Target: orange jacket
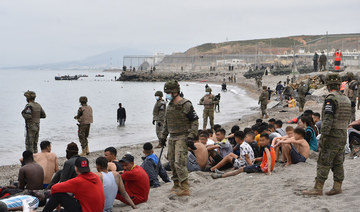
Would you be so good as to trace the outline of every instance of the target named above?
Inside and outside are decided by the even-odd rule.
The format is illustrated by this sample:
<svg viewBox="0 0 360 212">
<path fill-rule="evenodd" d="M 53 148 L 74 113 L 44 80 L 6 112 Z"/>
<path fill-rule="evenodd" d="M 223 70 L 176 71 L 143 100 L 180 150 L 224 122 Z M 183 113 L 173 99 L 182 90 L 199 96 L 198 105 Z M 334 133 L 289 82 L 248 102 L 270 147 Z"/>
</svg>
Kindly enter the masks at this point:
<svg viewBox="0 0 360 212">
<path fill-rule="evenodd" d="M 342 57 L 342 53 L 339 51 L 340 52 L 336 52 L 334 53 L 335 59 L 335 61 L 341 61 Z"/>
</svg>

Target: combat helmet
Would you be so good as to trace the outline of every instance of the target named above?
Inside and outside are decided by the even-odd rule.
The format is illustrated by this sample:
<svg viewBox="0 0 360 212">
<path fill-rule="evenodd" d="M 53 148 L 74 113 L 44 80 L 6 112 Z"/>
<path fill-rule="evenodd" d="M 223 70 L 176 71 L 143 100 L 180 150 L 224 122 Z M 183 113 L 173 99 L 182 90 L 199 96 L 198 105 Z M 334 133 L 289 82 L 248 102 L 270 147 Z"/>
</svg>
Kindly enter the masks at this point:
<svg viewBox="0 0 360 212">
<path fill-rule="evenodd" d="M 326 77 L 326 85 L 341 85 L 341 79 L 339 74 L 335 73 L 329 73 Z"/>
<path fill-rule="evenodd" d="M 164 86 L 164 92 L 167 93 L 176 93 L 180 92 L 180 87 L 179 83 L 175 80 L 171 80 L 171 81 L 166 82 Z"/>
<path fill-rule="evenodd" d="M 33 91 L 29 91 L 29 90 L 25 92 L 24 95 L 27 99 L 35 99 L 36 97 L 36 93 Z"/>
<path fill-rule="evenodd" d="M 80 104 L 81 103 L 85 103 L 86 104 L 88 100 L 86 96 L 81 96 L 79 99 Z"/>
<path fill-rule="evenodd" d="M 206 90 L 206 92 L 212 92 L 212 89 L 209 87 L 207 87 Z"/>
<path fill-rule="evenodd" d="M 155 96 L 163 97 L 163 92 L 161 91 L 156 91 L 155 94 Z"/>
</svg>

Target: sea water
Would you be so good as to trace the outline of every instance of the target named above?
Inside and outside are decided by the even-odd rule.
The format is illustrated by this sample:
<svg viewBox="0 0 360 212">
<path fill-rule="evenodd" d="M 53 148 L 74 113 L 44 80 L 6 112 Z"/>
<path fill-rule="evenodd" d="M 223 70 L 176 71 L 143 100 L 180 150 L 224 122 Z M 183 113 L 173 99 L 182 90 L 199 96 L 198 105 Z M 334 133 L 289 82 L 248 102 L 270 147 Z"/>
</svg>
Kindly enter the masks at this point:
<svg viewBox="0 0 360 212">
<path fill-rule="evenodd" d="M 0 70 L 0 165 L 6 165 L 16 163 L 25 149 L 25 121 L 20 114 L 27 102 L 23 95 L 26 90 L 36 91 L 36 102 L 40 103 L 46 113 L 47 117 L 41 120 L 40 126 L 39 143 L 43 140 L 48 140 L 52 142 L 52 151 L 59 156 L 64 156 L 67 143 L 76 142 L 80 148 L 77 133 L 77 122 L 74 118 L 80 105 L 79 96 L 87 96 L 89 105 L 93 108 L 94 122 L 91 126 L 89 140 L 89 151 L 102 150 L 110 146 L 123 146 L 156 140 L 155 127 L 152 123 L 152 115 L 153 107 L 156 101 L 154 94 L 157 90 L 163 90 L 164 82 L 124 82 L 114 81 L 115 77 L 119 77 L 119 73 L 102 72 L 97 70 L 16 70 Z M 249 109 L 257 105 L 257 101 L 247 96 L 245 91 L 235 86 L 228 86 L 228 92 L 221 92 L 221 85 L 209 84 L 213 91 L 214 95 L 221 93 L 220 113 L 215 113 L 215 123 L 221 124 L 226 122 L 238 120 L 241 116 L 253 112 Z M 202 128 L 202 114 L 203 106 L 198 105 L 200 99 L 205 93 L 205 83 L 195 82 L 180 82 L 181 89 L 185 97 L 192 102 L 199 117 L 199 128 Z M 118 103 L 122 103 L 127 115 L 125 127 L 119 127 L 116 119 Z M 55 81 L 54 76 L 71 75 L 84 74 L 89 76 L 73 81 Z M 98 74 L 104 74 L 104 77 L 94 77 Z"/>
</svg>

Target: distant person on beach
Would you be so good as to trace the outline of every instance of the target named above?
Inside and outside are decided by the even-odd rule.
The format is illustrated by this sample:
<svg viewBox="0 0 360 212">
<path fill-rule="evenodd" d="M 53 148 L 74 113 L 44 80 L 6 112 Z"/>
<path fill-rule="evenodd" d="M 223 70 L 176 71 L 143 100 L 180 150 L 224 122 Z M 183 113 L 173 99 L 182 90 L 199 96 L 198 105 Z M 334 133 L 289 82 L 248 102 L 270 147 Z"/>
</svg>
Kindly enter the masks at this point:
<svg viewBox="0 0 360 212">
<path fill-rule="evenodd" d="M 167 136 L 170 134 L 168 150 L 168 158 L 173 175 L 172 178 L 174 185 L 171 190 L 173 192 L 178 196 L 190 196 L 190 185 L 188 179 L 188 171 L 186 166 L 187 162 L 187 158 L 188 146 L 193 150 L 197 149 L 195 148 L 194 141 L 197 135 L 198 125 L 198 117 L 191 102 L 190 101 L 179 96 L 180 92 L 180 86 L 178 82 L 174 80 L 172 80 L 165 83 L 164 88 L 164 92 L 166 93 L 166 97 L 170 102 L 168 105 L 165 116 L 165 123 L 160 141 L 164 147 L 166 144 Z"/>
<path fill-rule="evenodd" d="M 263 155 L 262 157 L 256 158 L 253 161 L 253 165 L 249 166 L 243 167 L 239 169 L 225 173 L 214 173 L 210 176 L 215 179 L 220 178 L 224 178 L 237 175 L 243 172 L 250 173 L 264 173 L 268 175 L 271 175 L 271 171 L 274 169 L 276 157 L 274 149 L 270 145 L 269 135 L 265 133 L 260 135 L 260 143 L 263 148 L 264 148 Z M 254 164 L 254 162 L 260 162 L 261 160 L 261 165 Z"/>
<path fill-rule="evenodd" d="M 119 124 L 119 126 L 125 126 L 126 116 L 126 112 L 125 108 L 122 107 L 122 103 L 119 103 L 119 107 L 117 111 L 117 121 Z"/>
<path fill-rule="evenodd" d="M 268 100 L 272 99 L 271 98 L 271 96 L 273 92 L 274 91 L 269 88 L 271 87 L 268 87 L 267 90 L 269 97 L 268 95 Z"/>
<path fill-rule="evenodd" d="M 163 92 L 161 91 L 156 91 L 155 94 L 156 102 L 153 109 L 153 119 L 152 124 L 155 125 L 156 125 L 156 134 L 158 138 L 159 142 L 157 146 L 154 148 L 160 148 L 161 146 L 160 139 L 162 130 L 164 125 L 166 108 L 166 103 L 163 99 Z"/>
<path fill-rule="evenodd" d="M 246 142 L 244 142 L 245 134 L 241 131 L 237 131 L 234 136 L 237 144 L 240 151 L 240 155 L 237 155 L 233 153 L 230 153 L 226 156 L 217 164 L 209 169 L 216 172 L 216 171 L 225 165 L 229 163 L 233 164 L 233 168 L 238 169 L 245 166 L 250 166 L 252 165 L 252 161 L 254 158 L 254 153 L 250 145 Z"/>
<path fill-rule="evenodd" d="M 267 91 L 267 87 L 265 86 L 263 86 L 263 90 L 260 96 L 259 95 L 259 99 L 258 104 L 260 105 L 261 113 L 261 120 L 265 115 L 265 119 L 269 118 L 269 116 L 267 112 L 266 111 L 267 106 L 268 102 L 268 97 L 269 99 L 268 95 L 269 95 Z"/>
<path fill-rule="evenodd" d="M 158 179 L 158 175 L 160 176 L 165 183 L 170 182 L 170 180 L 168 176 L 166 171 L 159 160 L 159 158 L 154 154 L 153 147 L 151 143 L 148 142 L 143 145 L 143 152 L 145 156 L 143 157 L 142 158 L 143 162 L 140 166 L 145 170 L 149 177 L 150 185 L 152 188 L 160 187 L 160 183 Z M 159 166 L 159 167 L 157 171 L 157 166 Z"/>
<path fill-rule="evenodd" d="M 118 193 L 126 200 L 133 209 L 137 208 L 129 196 L 126 191 L 123 183 L 120 174 L 114 171 L 108 171 L 108 162 L 106 158 L 104 157 L 98 157 L 96 160 L 96 168 L 98 172 L 94 174 L 98 175 L 102 183 L 105 197 L 105 201 L 104 208 L 103 212 L 111 212 L 113 207 L 114 201 Z"/>
<path fill-rule="evenodd" d="M 33 154 L 31 151 L 24 151 L 22 155 L 23 157 L 22 167 L 19 169 L 18 182 L 18 188 L 22 189 L 35 190 L 39 190 L 43 189 L 44 175 L 44 171 L 42 167 L 34 161 Z"/>
<path fill-rule="evenodd" d="M 325 54 L 324 55 L 324 51 L 321 51 L 321 54 L 319 60 L 319 70 L 321 71 L 325 71 L 326 69 L 327 58 Z"/>
<path fill-rule="evenodd" d="M 90 130 L 90 126 L 93 121 L 93 111 L 91 106 L 87 105 L 88 100 L 86 96 L 81 96 L 79 99 L 81 106 L 78 110 L 77 115 L 73 118 L 79 121 L 78 128 L 79 128 L 78 133 L 79 140 L 81 144 L 82 150 L 81 156 L 84 156 L 89 154 L 88 138 Z"/>
<path fill-rule="evenodd" d="M 119 171 L 123 170 L 123 168 L 119 160 L 117 160 L 117 152 L 116 148 L 112 147 L 107 147 L 104 151 L 104 156 L 108 161 L 108 171 L 115 171 L 119 172 Z"/>
<path fill-rule="evenodd" d="M 278 101 L 282 101 L 283 99 L 283 95 L 284 87 L 281 83 L 283 82 L 279 81 L 275 89 L 276 90 L 277 98 L 276 100 Z"/>
<path fill-rule="evenodd" d="M 302 81 L 297 89 L 298 96 L 299 100 L 299 112 L 303 112 L 304 110 L 305 103 L 306 101 L 305 96 L 306 98 L 306 94 L 308 91 L 308 86 L 304 83 L 306 82 Z"/>
<path fill-rule="evenodd" d="M 142 203 L 147 201 L 150 189 L 150 184 L 149 177 L 145 171 L 142 167 L 134 164 L 134 158 L 131 154 L 127 154 L 123 156 L 123 157 L 120 161 L 122 164 L 123 169 L 124 167 L 124 171 L 122 171 L 121 177 L 124 183 L 126 192 L 127 192 L 130 197 L 135 205 Z M 128 205 L 130 205 L 123 196 L 117 194 L 116 200 L 117 199 Z"/>
<path fill-rule="evenodd" d="M 314 70 L 313 68 L 314 72 L 317 72 L 318 68 L 319 55 L 318 55 L 316 51 L 315 52 L 313 58 L 313 64 Z"/>
<path fill-rule="evenodd" d="M 24 93 L 24 95 L 28 103 L 25 107 L 21 114 L 25 120 L 26 132 L 26 141 L 25 139 L 26 150 L 36 153 L 38 152 L 38 147 L 37 149 L 39 135 L 40 125 L 40 119 L 42 118 L 46 118 L 46 115 L 40 104 L 39 105 L 36 101 L 35 103 L 36 93 L 32 91 L 28 91 Z"/>
<path fill-rule="evenodd" d="M 206 95 L 201 98 L 199 104 L 200 105 L 204 105 L 203 114 L 203 130 L 206 130 L 206 128 L 209 118 L 210 125 L 212 130 L 214 127 L 214 111 L 215 105 L 219 102 L 215 99 L 217 98 L 211 93 L 212 91 L 212 90 L 209 86 L 206 90 Z"/>
<path fill-rule="evenodd" d="M 215 97 L 216 101 L 215 108 L 215 112 L 216 110 L 217 108 L 217 112 L 220 112 L 220 102 L 221 96 L 219 92 Z"/>
<path fill-rule="evenodd" d="M 42 212 L 52 212 L 60 204 L 66 211 L 77 212 L 89 212 L 96 211 L 101 212 L 104 208 L 105 199 L 103 187 L 102 183 L 99 177 L 95 174 L 90 171 L 88 158 L 83 157 L 78 157 L 75 162 L 75 169 L 78 175 L 78 176 L 65 182 L 59 183 L 51 187 L 51 197 L 45 206 Z M 74 194 L 74 196 L 69 195 L 68 193 Z"/>
<path fill-rule="evenodd" d="M 44 188 L 47 188 L 48 184 L 50 183 L 53 176 L 57 171 L 59 171 L 58 159 L 56 155 L 56 154 L 51 152 L 51 142 L 47 141 L 42 141 L 40 144 L 41 152 L 39 153 L 34 154 L 34 158 L 35 162 L 41 166 L 43 168 L 44 172 Z"/>
<path fill-rule="evenodd" d="M 281 145 L 284 157 L 284 158 L 287 162 L 286 161 L 286 166 L 292 164 L 296 164 L 300 162 L 305 162 L 308 158 L 310 154 L 310 147 L 307 141 L 304 139 L 305 135 L 305 130 L 301 128 L 295 128 L 294 132 L 294 136 L 293 138 L 279 139 L 277 143 L 274 147 L 275 148 L 280 145 Z"/>
<path fill-rule="evenodd" d="M 227 86 L 225 82 L 223 82 L 222 85 L 222 90 L 223 92 L 227 91 Z"/>
</svg>

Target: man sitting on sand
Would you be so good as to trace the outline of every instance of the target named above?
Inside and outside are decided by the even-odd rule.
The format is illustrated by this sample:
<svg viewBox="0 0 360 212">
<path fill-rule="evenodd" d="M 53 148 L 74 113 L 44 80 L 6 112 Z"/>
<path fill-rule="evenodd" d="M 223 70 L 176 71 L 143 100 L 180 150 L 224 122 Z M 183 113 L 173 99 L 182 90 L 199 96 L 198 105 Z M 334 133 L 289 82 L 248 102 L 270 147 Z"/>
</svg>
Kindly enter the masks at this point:
<svg viewBox="0 0 360 212">
<path fill-rule="evenodd" d="M 78 157 L 75 162 L 75 170 L 78 175 L 74 178 L 61 183 L 55 184 L 51 189 L 51 197 L 45 206 L 42 212 L 52 212 L 59 204 L 64 207 L 65 211 L 78 212 L 91 212 L 95 211 L 99 212 L 103 211 L 104 207 L 105 200 L 103 188 L 102 184 L 99 177 L 90 171 L 89 165 L 89 161 L 84 157 Z M 74 194 L 74 196 L 69 195 L 68 193 Z"/>
<path fill-rule="evenodd" d="M 231 163 L 235 169 L 238 169 L 245 166 L 250 166 L 252 165 L 252 161 L 254 158 L 254 153 L 250 145 L 246 142 L 244 142 L 245 134 L 241 131 L 236 131 L 234 135 L 236 143 L 239 145 L 240 152 L 239 156 L 233 153 L 231 153 L 226 156 L 217 164 L 210 169 L 212 171 L 216 171 L 228 163 Z"/>
<path fill-rule="evenodd" d="M 280 146 L 276 146 L 276 144 L 282 139 L 286 139 L 295 137 L 294 136 L 294 128 L 292 126 L 288 126 L 287 128 L 286 126 L 285 132 L 286 130 L 286 135 L 282 137 L 278 137 L 274 138 L 271 144 L 271 146 L 273 146 L 275 150 L 276 154 L 276 159 L 277 157 L 276 161 L 280 160 L 279 159 Z M 282 153 L 282 161 L 281 161 L 282 163 L 286 162 L 286 159 L 283 150 Z"/>
<path fill-rule="evenodd" d="M 101 181 L 103 185 L 104 193 L 105 197 L 104 212 L 111 212 L 113 207 L 113 205 L 115 198 L 118 193 L 126 200 L 133 209 L 137 209 L 135 205 L 129 196 L 126 191 L 120 175 L 118 172 L 114 171 L 108 171 L 108 160 L 104 157 L 98 157 L 96 160 L 96 167 L 98 172 L 94 173 L 99 176 Z"/>
<path fill-rule="evenodd" d="M 134 158 L 131 154 L 127 154 L 123 156 L 123 157 L 120 161 L 124 170 L 122 174 L 121 175 L 122 178 L 124 183 L 126 192 L 127 192 L 132 200 L 136 205 L 147 201 L 150 189 L 150 184 L 149 177 L 143 168 L 139 166 L 134 164 Z M 116 198 L 124 203 L 129 205 L 129 203 L 123 197 L 118 194 Z"/>
<path fill-rule="evenodd" d="M 188 157 L 187 168 L 189 172 L 196 171 L 205 170 L 205 169 L 208 164 L 208 160 L 209 156 L 208 151 L 205 145 L 197 141 L 194 144 L 197 149 L 195 150 L 188 148 Z"/>
<path fill-rule="evenodd" d="M 153 145 L 148 142 L 143 145 L 143 152 L 145 156 L 143 158 L 142 156 L 143 162 L 141 166 L 144 169 L 149 176 L 150 186 L 154 188 L 159 187 L 160 187 L 160 183 L 158 179 L 158 175 L 160 176 L 165 183 L 170 182 L 170 180 L 168 176 L 166 171 L 162 165 L 161 162 L 159 164 L 159 158 L 155 155 L 153 149 Z M 156 169 L 157 169 L 158 164 L 159 166 L 158 173 Z"/>
<path fill-rule="evenodd" d="M 283 123 L 281 120 L 276 120 L 275 123 L 276 132 L 278 132 L 281 136 L 285 136 L 286 134 L 286 133 L 284 129 L 282 129 Z"/>
<path fill-rule="evenodd" d="M 46 202 L 46 197 L 49 195 L 45 195 L 43 191 L 25 191 L 23 194 L 19 195 L 12 196 L 8 198 L 0 199 L 0 212 L 15 211 L 23 211 L 23 202 L 27 202 L 26 203 L 29 207 L 29 209 L 34 210 L 35 210 L 39 207 L 40 207 L 44 206 Z"/>
<path fill-rule="evenodd" d="M 53 176 L 57 171 L 59 171 L 58 159 L 56 155 L 56 154 L 51 152 L 51 142 L 47 141 L 42 141 L 40 144 L 41 152 L 39 153 L 34 154 L 34 159 L 36 163 L 37 163 L 43 168 L 44 172 L 44 188 L 47 188 L 48 184 L 50 183 Z"/>
<path fill-rule="evenodd" d="M 310 153 L 310 147 L 307 141 L 304 139 L 305 135 L 305 130 L 301 128 L 296 128 L 294 131 L 294 138 L 280 139 L 279 140 L 275 146 L 275 147 L 280 145 L 282 146 L 282 150 L 287 161 L 286 166 L 291 164 L 295 164 L 301 162 L 305 162 L 308 157 L 309 157 Z"/>
<path fill-rule="evenodd" d="M 229 140 L 225 139 L 226 131 L 222 128 L 221 128 L 216 131 L 216 136 L 217 142 L 213 145 L 208 146 L 207 148 L 209 151 L 212 150 L 217 150 L 222 159 L 223 158 L 230 153 L 232 153 L 233 149 L 231 145 L 228 141 Z M 213 151 L 209 154 L 214 158 L 217 153 L 214 151 Z M 220 162 L 220 160 L 216 162 Z"/>
<path fill-rule="evenodd" d="M 35 190 L 39 190 L 43 189 L 44 176 L 44 172 L 42 167 L 34 161 L 33 154 L 31 151 L 24 151 L 22 157 L 23 155 L 23 163 L 22 161 L 23 166 L 20 168 L 18 178 L 18 187 L 21 189 Z"/>
<path fill-rule="evenodd" d="M 117 151 L 116 148 L 112 147 L 109 147 L 104 150 L 104 156 L 108 161 L 108 170 L 111 171 L 119 171 L 123 170 L 123 169 L 120 162 L 116 159 L 117 155 Z"/>
<path fill-rule="evenodd" d="M 255 134 L 251 131 L 248 131 L 245 136 L 244 140 L 250 145 L 254 153 L 254 158 L 261 157 L 261 154 L 260 149 L 257 143 L 254 139 L 255 138 Z"/>
<path fill-rule="evenodd" d="M 209 139 L 209 134 L 208 130 L 204 130 L 206 131 L 201 131 L 198 133 L 199 137 L 199 142 L 205 145 L 205 146 L 212 145 L 215 143 L 213 140 Z M 211 128 L 210 130 L 212 131 Z"/>
<path fill-rule="evenodd" d="M 261 147 L 264 147 L 263 157 L 256 158 L 252 161 L 261 161 L 261 165 L 258 165 L 254 164 L 250 166 L 244 167 L 241 168 L 230 172 L 224 173 L 214 173 L 210 176 L 215 179 L 220 178 L 224 178 L 237 175 L 243 172 L 250 173 L 260 173 L 262 172 L 268 175 L 271 175 L 271 172 L 274 168 L 276 155 L 274 149 L 270 145 L 269 135 L 265 133 L 262 133 L 260 137 L 260 141 Z"/>
</svg>

